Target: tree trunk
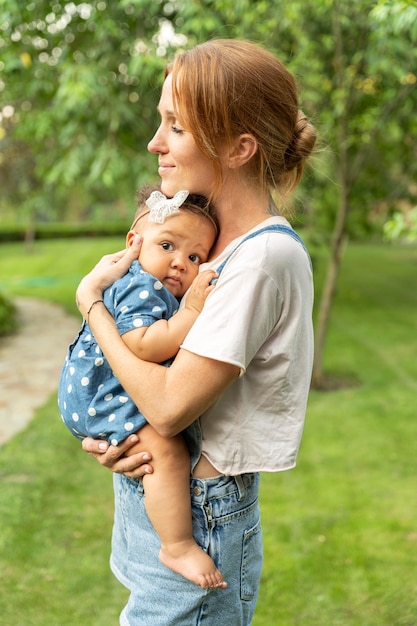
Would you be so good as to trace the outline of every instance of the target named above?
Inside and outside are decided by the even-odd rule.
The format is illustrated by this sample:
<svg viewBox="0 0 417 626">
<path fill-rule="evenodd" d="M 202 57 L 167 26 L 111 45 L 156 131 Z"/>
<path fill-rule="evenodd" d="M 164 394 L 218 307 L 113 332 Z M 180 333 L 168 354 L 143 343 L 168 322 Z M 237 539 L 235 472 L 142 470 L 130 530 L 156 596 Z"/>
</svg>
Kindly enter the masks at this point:
<svg viewBox="0 0 417 626">
<path fill-rule="evenodd" d="M 326 276 L 319 304 L 315 333 L 315 353 L 312 378 L 312 387 L 316 389 L 324 389 L 326 385 L 323 368 L 323 358 L 332 305 L 337 283 L 338 276 L 342 258 L 343 246 L 345 239 L 345 231 L 348 209 L 348 197 L 346 179 L 341 190 L 340 201 L 332 238 L 331 253 L 327 269 Z"/>
<path fill-rule="evenodd" d="M 346 82 L 346 62 L 342 32 L 340 27 L 341 19 L 341 2 L 335 0 L 332 23 L 332 28 L 335 39 L 334 65 L 337 86 L 344 95 L 343 106 L 343 113 L 340 117 L 339 123 L 338 142 L 339 158 L 338 175 L 340 192 L 339 201 L 332 237 L 331 252 L 319 305 L 315 331 L 315 352 L 312 377 L 312 387 L 316 389 L 326 389 L 323 362 L 325 345 L 333 299 L 336 289 L 338 276 L 341 263 L 348 209 L 349 184 L 348 180 L 348 143 L 349 129 L 348 120 L 352 90 L 352 86 Z"/>
<path fill-rule="evenodd" d="M 24 242 L 25 246 L 25 250 L 26 254 L 31 254 L 33 251 L 35 238 L 36 226 L 36 222 L 35 217 L 32 212 L 29 217 L 28 225 L 25 232 Z"/>
</svg>

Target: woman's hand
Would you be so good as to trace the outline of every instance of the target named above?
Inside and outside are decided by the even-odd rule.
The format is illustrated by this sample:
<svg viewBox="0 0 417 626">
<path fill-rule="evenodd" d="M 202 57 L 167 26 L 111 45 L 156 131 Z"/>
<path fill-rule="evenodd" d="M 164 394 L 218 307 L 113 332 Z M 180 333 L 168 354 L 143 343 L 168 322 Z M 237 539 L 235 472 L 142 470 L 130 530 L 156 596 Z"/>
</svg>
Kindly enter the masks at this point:
<svg viewBox="0 0 417 626">
<path fill-rule="evenodd" d="M 132 245 L 127 249 L 117 252 L 113 254 L 105 255 L 93 269 L 93 270 L 82 279 L 77 289 L 76 296 L 77 306 L 85 319 L 89 309 L 94 301 L 101 299 L 105 289 L 126 274 L 133 261 L 138 259 L 142 243 L 142 239 L 139 235 L 135 235 Z"/>
<path fill-rule="evenodd" d="M 129 450 L 139 442 L 139 438 L 136 434 L 130 436 L 123 442 L 117 446 L 113 446 L 102 440 L 97 440 L 87 437 L 83 440 L 82 444 L 83 450 L 87 452 L 97 460 L 101 465 L 106 467 L 115 473 L 123 474 L 131 478 L 142 478 L 144 475 L 153 473 L 153 467 L 149 463 L 153 457 L 148 452 L 142 451 L 126 456 Z"/>
</svg>

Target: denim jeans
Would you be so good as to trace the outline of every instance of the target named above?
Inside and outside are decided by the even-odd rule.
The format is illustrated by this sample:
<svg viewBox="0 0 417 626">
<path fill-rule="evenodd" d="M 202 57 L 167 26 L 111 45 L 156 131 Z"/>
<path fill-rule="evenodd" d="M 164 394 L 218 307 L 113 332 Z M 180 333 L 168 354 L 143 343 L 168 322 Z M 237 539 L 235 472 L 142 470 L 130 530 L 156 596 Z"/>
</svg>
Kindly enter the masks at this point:
<svg viewBox="0 0 417 626">
<path fill-rule="evenodd" d="M 250 626 L 255 608 L 262 566 L 262 538 L 258 500 L 259 474 L 253 473 L 234 477 L 224 476 L 202 480 L 191 478 L 191 492 L 194 536 L 199 545 L 208 552 L 222 572 L 228 584 L 227 589 L 203 589 L 162 565 L 159 560 L 160 541 L 151 524 L 145 510 L 142 482 L 119 475 L 114 475 L 115 501 L 115 519 L 113 532 L 111 564 L 114 575 L 131 591 L 129 600 L 120 617 L 120 625 L 128 626 Z"/>
</svg>

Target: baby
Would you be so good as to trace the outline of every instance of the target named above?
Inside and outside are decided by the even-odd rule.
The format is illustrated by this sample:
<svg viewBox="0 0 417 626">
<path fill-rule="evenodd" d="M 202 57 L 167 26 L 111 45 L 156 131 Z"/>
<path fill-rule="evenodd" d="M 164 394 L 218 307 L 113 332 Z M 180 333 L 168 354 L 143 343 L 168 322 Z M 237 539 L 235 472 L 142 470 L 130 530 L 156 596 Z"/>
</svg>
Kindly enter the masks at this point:
<svg viewBox="0 0 417 626">
<path fill-rule="evenodd" d="M 138 197 L 138 207 L 134 221 L 126 239 L 126 245 L 130 247 L 136 234 L 140 234 L 143 240 L 139 258 L 131 266 L 128 273 L 105 291 L 103 298 L 90 306 L 106 306 L 113 316 L 119 331 L 130 350 L 142 359 L 169 365 L 204 305 L 205 299 L 213 288 L 209 283 L 217 275 L 212 269 L 199 273 L 199 266 L 206 261 L 217 234 L 217 225 L 206 198 L 180 191 L 171 200 L 155 189 L 146 201 L 145 190 Z M 190 463 L 187 447 L 181 435 L 171 438 L 163 438 L 150 426 L 119 383 L 90 330 L 87 319 L 83 324 L 78 336 L 70 346 L 61 374 L 58 395 L 58 403 L 62 419 L 73 435 L 82 440 L 86 436 L 105 439 L 112 445 L 117 445 L 133 432 L 140 430 L 140 442 L 152 450 L 154 472 L 143 477 L 147 513 L 161 541 L 160 558 L 163 564 L 202 587 L 227 587 L 223 577 L 208 554 L 198 546 L 193 538 L 189 487 Z M 184 307 L 179 310 L 179 301 L 189 288 Z"/>
</svg>

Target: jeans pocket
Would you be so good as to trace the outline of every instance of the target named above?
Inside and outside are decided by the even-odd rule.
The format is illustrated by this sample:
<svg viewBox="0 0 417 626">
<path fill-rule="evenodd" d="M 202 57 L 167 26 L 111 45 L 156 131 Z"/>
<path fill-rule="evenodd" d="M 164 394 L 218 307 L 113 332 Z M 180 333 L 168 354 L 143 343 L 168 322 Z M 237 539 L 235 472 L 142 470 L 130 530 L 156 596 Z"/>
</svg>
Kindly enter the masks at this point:
<svg viewBox="0 0 417 626">
<path fill-rule="evenodd" d="M 252 528 L 244 531 L 242 552 L 241 573 L 241 600 L 251 601 L 257 596 L 262 569 L 262 560 L 263 552 L 261 522 L 259 518 L 257 522 Z"/>
</svg>

